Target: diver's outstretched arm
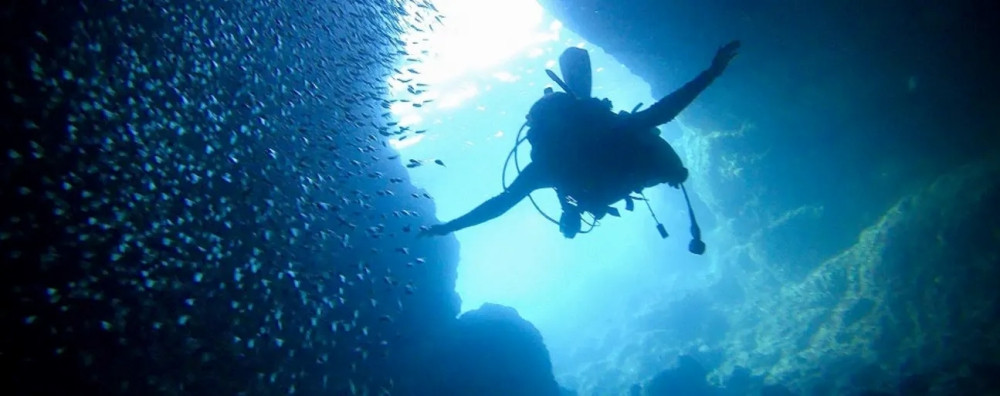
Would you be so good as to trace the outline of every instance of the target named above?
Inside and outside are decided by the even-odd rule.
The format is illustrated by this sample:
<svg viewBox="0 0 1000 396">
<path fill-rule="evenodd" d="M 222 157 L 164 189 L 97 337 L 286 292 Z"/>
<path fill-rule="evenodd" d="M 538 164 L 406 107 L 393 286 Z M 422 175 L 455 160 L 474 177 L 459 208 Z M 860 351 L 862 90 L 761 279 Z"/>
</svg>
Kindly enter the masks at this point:
<svg viewBox="0 0 1000 396">
<path fill-rule="evenodd" d="M 542 169 L 533 164 L 528 164 L 505 191 L 485 202 L 466 214 L 446 223 L 432 226 L 421 232 L 421 235 L 444 235 L 491 220 L 503 214 L 535 190 L 554 186 Z"/>
<path fill-rule="evenodd" d="M 672 120 L 685 108 L 721 74 L 736 55 L 740 45 L 740 41 L 733 41 L 719 49 L 710 67 L 679 89 L 658 101 L 647 109 L 636 113 L 629 119 L 629 125 L 640 130 L 646 130 L 666 123 Z"/>
</svg>

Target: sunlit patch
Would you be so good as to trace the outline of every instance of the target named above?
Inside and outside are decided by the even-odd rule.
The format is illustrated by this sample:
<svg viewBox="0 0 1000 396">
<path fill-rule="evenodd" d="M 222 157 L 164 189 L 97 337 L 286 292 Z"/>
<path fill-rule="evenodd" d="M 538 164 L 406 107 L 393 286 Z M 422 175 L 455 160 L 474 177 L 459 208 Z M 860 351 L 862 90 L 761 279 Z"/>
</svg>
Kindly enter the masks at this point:
<svg viewBox="0 0 1000 396">
<path fill-rule="evenodd" d="M 423 140 L 424 136 L 422 135 L 418 135 L 411 138 L 408 138 L 404 140 L 396 139 L 390 139 L 389 143 L 391 147 L 397 150 L 401 150 L 414 145 Z"/>
<path fill-rule="evenodd" d="M 543 9 L 534 0 L 519 0 L 509 1 L 493 0 L 489 1 L 439 0 L 434 3 L 446 18 L 444 25 L 433 31 L 418 32 L 412 31 L 404 35 L 407 42 L 419 42 L 426 39 L 426 44 L 418 49 L 428 51 L 427 56 L 419 56 L 424 70 L 422 78 L 429 83 L 441 83 L 495 66 L 512 57 L 534 44 L 558 38 L 551 30 L 539 29 L 543 18 Z"/>
<path fill-rule="evenodd" d="M 493 77 L 500 81 L 505 82 L 509 82 L 507 83 L 514 82 L 520 80 L 520 76 L 518 76 L 506 71 L 501 72 L 493 73 Z"/>
<path fill-rule="evenodd" d="M 468 84 L 442 95 L 438 107 L 442 109 L 447 109 L 459 107 L 465 100 L 475 97 L 479 91 L 475 85 Z"/>
<path fill-rule="evenodd" d="M 420 115 L 416 114 L 409 114 L 399 119 L 398 125 L 403 127 L 410 126 L 417 124 L 423 121 L 423 119 Z"/>
<path fill-rule="evenodd" d="M 481 73 L 489 73 L 510 59 L 520 56 L 539 57 L 547 55 L 544 44 L 559 40 L 562 24 L 558 22 L 544 23 L 544 11 L 535 0 L 515 0 L 511 1 L 493 0 L 470 1 L 458 0 L 437 0 L 434 4 L 444 18 L 443 23 L 434 29 L 414 29 L 411 24 L 417 9 L 409 9 L 410 15 L 401 20 L 403 26 L 410 26 L 400 37 L 407 53 L 388 82 L 391 98 L 410 102 L 397 102 L 391 107 L 392 114 L 400 118 L 433 110 L 458 109 L 464 103 L 491 88 L 468 83 L 471 77 Z M 492 72 L 494 79 L 507 83 L 520 81 L 523 77 L 506 69 Z M 426 101 L 433 100 L 433 106 Z"/>
<path fill-rule="evenodd" d="M 534 48 L 529 50 L 527 54 L 529 58 L 537 58 L 546 55 L 546 51 L 544 49 L 540 48 Z"/>
<path fill-rule="evenodd" d="M 411 112 L 411 106 L 404 102 L 397 102 L 390 105 L 390 112 L 395 115 L 403 115 L 407 113 Z"/>
</svg>

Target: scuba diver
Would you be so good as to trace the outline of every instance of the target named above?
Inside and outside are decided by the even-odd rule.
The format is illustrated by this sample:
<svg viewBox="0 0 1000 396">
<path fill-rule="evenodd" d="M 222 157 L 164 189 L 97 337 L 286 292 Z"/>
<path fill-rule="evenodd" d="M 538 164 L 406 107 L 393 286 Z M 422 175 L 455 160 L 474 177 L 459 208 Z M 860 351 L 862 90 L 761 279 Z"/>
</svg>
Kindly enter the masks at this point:
<svg viewBox="0 0 1000 396">
<path fill-rule="evenodd" d="M 581 232 L 581 213 L 591 213 L 595 222 L 608 214 L 619 216 L 618 210 L 609 205 L 626 200 L 626 209 L 631 211 L 636 199 L 645 200 L 644 196 L 633 198 L 632 193 L 642 194 L 642 190 L 664 183 L 683 190 L 690 215 L 693 240 L 689 246 L 691 253 L 702 254 L 705 249 L 683 183 L 688 177 L 688 171 L 670 145 L 661 137 L 657 127 L 671 121 L 720 75 L 738 53 L 740 41 L 732 41 L 718 50 L 710 66 L 691 81 L 646 109 L 639 111 L 641 103 L 630 112 L 613 113 L 610 100 L 591 98 L 592 78 L 589 54 L 583 49 L 572 47 L 564 51 L 559 60 L 565 82 L 549 69 L 545 71 L 565 92 L 557 92 L 547 87 L 544 96 L 533 105 L 511 153 L 517 164 L 517 147 L 526 139 L 531 145 L 531 162 L 524 167 L 510 185 L 506 185 L 506 162 L 504 168 L 504 191 L 466 214 L 448 222 L 423 228 L 421 236 L 444 235 L 499 217 L 527 196 L 537 189 L 555 188 L 563 211 L 558 223 L 539 209 L 550 221 L 559 224 L 562 234 L 570 239 Z M 657 220 L 657 228 L 663 238 L 668 237 L 665 228 Z M 526 137 L 520 138 L 525 125 L 528 129 Z"/>
</svg>

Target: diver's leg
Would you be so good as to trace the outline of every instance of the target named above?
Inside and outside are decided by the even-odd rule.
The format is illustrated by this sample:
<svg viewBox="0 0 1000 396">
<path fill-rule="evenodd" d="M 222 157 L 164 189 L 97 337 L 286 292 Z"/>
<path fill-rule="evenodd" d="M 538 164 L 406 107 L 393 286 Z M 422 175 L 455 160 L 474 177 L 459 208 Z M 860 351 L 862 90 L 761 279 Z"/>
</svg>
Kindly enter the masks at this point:
<svg viewBox="0 0 1000 396">
<path fill-rule="evenodd" d="M 549 176 L 541 167 L 533 164 L 528 164 L 504 192 L 488 200 L 463 216 L 443 224 L 430 227 L 425 233 L 433 235 L 443 235 L 486 222 L 503 214 L 535 190 L 553 186 Z"/>
</svg>

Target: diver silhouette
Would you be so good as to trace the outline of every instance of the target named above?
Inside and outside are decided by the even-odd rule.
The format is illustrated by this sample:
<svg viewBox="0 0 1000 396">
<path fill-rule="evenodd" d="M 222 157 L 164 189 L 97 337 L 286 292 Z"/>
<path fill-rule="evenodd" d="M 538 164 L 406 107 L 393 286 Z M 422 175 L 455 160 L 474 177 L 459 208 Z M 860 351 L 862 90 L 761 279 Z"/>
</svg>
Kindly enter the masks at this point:
<svg viewBox="0 0 1000 396">
<path fill-rule="evenodd" d="M 524 167 L 512 183 L 500 194 L 491 198 L 466 214 L 448 222 L 423 228 L 421 236 L 443 235 L 485 222 L 501 215 L 538 189 L 555 188 L 563 211 L 558 223 L 564 236 L 572 238 L 581 231 L 581 213 L 590 213 L 596 222 L 607 214 L 620 215 L 611 205 L 625 199 L 627 210 L 632 210 L 635 198 L 630 194 L 664 183 L 684 191 L 690 214 L 690 202 L 682 184 L 688 178 L 688 171 L 672 147 L 661 137 L 657 127 L 672 120 L 718 77 L 738 53 L 740 41 L 733 41 L 720 48 L 709 67 L 683 86 L 640 112 L 641 103 L 630 112 L 613 113 L 610 100 L 591 98 L 592 77 L 589 55 L 584 49 L 572 47 L 564 51 L 559 60 L 565 82 L 550 71 L 545 71 L 565 92 L 557 92 L 547 87 L 544 96 L 533 105 L 526 118 L 528 130 L 525 138 L 518 137 L 515 147 L 510 154 L 516 157 L 517 146 L 526 140 L 531 144 L 531 162 Z M 704 244 L 700 239 L 700 231 L 692 213 L 691 231 L 694 239 L 688 249 L 697 254 L 704 252 Z M 658 221 L 658 231 L 665 238 L 668 234 Z"/>
</svg>

